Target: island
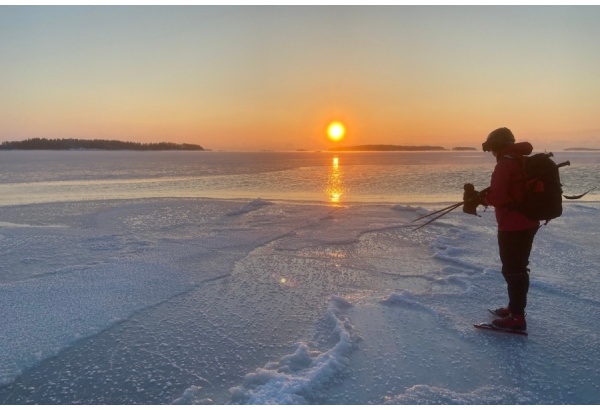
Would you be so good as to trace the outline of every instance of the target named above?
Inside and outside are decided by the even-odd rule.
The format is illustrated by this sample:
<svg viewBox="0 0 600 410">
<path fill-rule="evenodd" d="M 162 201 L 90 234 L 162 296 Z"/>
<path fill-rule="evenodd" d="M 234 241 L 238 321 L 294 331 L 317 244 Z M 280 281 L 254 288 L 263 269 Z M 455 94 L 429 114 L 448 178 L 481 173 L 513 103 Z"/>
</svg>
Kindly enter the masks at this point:
<svg viewBox="0 0 600 410">
<path fill-rule="evenodd" d="M 57 139 L 34 138 L 21 141 L 5 141 L 0 144 L 0 150 L 128 150 L 151 151 L 179 150 L 192 151 L 206 151 L 202 146 L 193 144 L 180 144 L 167 142 L 151 143 L 123 142 L 125 141 L 96 139 L 92 140 L 74 139 Z"/>
<path fill-rule="evenodd" d="M 565 148 L 565 151 L 600 151 L 600 148 L 579 148 L 575 147 L 577 148 Z"/>
<path fill-rule="evenodd" d="M 359 146 L 336 147 L 328 149 L 331 151 L 447 151 L 447 149 L 442 147 L 436 146 L 412 146 L 390 145 L 357 145 Z"/>
<path fill-rule="evenodd" d="M 469 147 L 455 147 L 451 149 L 454 151 L 478 151 L 478 149 L 477 148 Z"/>
</svg>

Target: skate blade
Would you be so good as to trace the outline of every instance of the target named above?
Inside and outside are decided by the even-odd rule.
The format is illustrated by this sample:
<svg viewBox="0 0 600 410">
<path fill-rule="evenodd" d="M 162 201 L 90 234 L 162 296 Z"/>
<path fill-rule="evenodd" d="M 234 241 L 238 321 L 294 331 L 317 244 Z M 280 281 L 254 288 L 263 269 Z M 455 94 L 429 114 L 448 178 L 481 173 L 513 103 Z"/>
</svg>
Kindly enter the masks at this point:
<svg viewBox="0 0 600 410">
<path fill-rule="evenodd" d="M 525 331 L 521 330 L 509 329 L 504 329 L 496 327 L 488 323 L 482 323 L 478 324 L 474 324 L 474 327 L 480 329 L 485 330 L 489 330 L 502 333 L 515 334 L 526 336 L 529 334 Z"/>
</svg>

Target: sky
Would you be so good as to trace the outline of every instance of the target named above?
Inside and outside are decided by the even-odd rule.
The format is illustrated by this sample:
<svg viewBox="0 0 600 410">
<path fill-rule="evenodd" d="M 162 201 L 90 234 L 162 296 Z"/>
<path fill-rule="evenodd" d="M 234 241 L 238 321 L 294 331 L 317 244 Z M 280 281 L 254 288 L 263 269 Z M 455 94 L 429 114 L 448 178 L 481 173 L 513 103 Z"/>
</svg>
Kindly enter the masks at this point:
<svg viewBox="0 0 600 410">
<path fill-rule="evenodd" d="M 490 130 L 506 126 L 512 130 L 517 140 L 528 140 L 539 150 L 600 146 L 600 6 L 203 6 L 1 6 L 0 11 L 0 141 L 46 138 L 118 139 L 127 141 L 193 143 L 214 150 L 320 150 L 340 146 L 371 144 L 467 146 L 480 148 Z M 346 136 L 338 143 L 328 140 L 325 129 L 334 120 L 346 126 Z"/>
</svg>

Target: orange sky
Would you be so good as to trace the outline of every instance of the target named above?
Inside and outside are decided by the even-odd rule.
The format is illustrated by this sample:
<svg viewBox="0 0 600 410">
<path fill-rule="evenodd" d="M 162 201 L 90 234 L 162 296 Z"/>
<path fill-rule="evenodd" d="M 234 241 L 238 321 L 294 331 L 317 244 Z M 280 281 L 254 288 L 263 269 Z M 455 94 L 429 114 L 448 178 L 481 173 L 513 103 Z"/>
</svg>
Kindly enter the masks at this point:
<svg viewBox="0 0 600 410">
<path fill-rule="evenodd" d="M 484 6 L 293 7 L 289 6 L 242 7 L 236 6 L 138 7 L 22 7 L 0 6 L 0 141 L 33 138 L 100 138 L 150 142 L 165 141 L 195 143 L 214 150 L 261 150 L 325 149 L 338 145 L 382 144 L 464 146 L 478 147 L 492 129 L 503 126 L 511 128 L 517 138 L 530 140 L 538 150 L 579 146 L 600 147 L 600 7 Z M 346 138 L 333 144 L 326 136 L 327 125 L 335 119 L 347 125 Z"/>
</svg>

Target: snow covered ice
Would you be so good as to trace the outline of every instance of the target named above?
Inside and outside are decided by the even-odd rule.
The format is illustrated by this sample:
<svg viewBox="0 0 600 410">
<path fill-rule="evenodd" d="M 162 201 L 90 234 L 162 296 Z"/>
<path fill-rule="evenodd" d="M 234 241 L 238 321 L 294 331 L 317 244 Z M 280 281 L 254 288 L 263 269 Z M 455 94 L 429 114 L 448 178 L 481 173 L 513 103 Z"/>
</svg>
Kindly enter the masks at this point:
<svg viewBox="0 0 600 410">
<path fill-rule="evenodd" d="M 490 210 L 478 218 L 456 211 L 416 232 L 410 221 L 436 208 L 398 205 L 348 204 L 341 206 L 287 202 L 193 199 L 133 199 L 0 206 L 0 404 L 596 404 L 600 403 L 599 309 L 600 303 L 599 210 L 597 201 L 566 204 L 564 215 L 539 231 L 532 254 L 527 338 L 475 330 L 472 324 L 491 320 L 486 310 L 506 304 L 506 293 L 497 255 L 495 220 Z"/>
</svg>

